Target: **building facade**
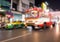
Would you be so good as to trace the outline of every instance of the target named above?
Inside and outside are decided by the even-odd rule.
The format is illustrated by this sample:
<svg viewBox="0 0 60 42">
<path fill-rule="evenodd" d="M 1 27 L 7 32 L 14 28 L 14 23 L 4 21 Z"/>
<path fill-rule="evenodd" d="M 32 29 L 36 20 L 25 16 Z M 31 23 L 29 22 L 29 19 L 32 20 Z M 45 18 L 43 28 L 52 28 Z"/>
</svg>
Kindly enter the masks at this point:
<svg viewBox="0 0 60 42">
<path fill-rule="evenodd" d="M 18 9 L 17 7 L 18 11 L 23 11 L 29 8 L 29 0 L 19 0 Z"/>
<path fill-rule="evenodd" d="M 33 0 L 20 0 L 16 1 L 18 0 L 13 0 L 13 1 L 12 5 L 13 3 L 12 7 L 14 9 L 15 7 L 15 10 L 19 11 L 23 11 L 22 12 L 30 7 L 30 6 L 35 5 L 35 1 Z"/>
<path fill-rule="evenodd" d="M 0 8 L 8 10 L 10 9 L 10 1 L 4 0 L 0 0 Z"/>
<path fill-rule="evenodd" d="M 13 18 L 10 18 L 14 21 L 18 21 L 16 20 L 23 21 L 24 21 L 24 17 L 25 18 L 23 13 L 21 12 L 26 12 L 24 11 L 30 7 L 30 2 L 33 6 L 35 2 L 33 1 L 35 0 L 11 0 L 11 7 L 13 15 Z"/>
<path fill-rule="evenodd" d="M 29 0 L 29 5 L 33 7 L 34 5 L 35 7 L 35 0 Z"/>
<path fill-rule="evenodd" d="M 30 7 L 30 2 L 33 6 L 35 2 L 33 1 L 35 0 L 17 0 L 19 1 L 15 0 L 11 0 L 12 9 L 16 10 L 17 11 L 12 11 L 12 12 L 14 15 L 13 14 L 14 18 L 13 20 L 15 21 L 17 20 L 21 21 L 19 20 L 23 21 L 24 20 L 24 16 L 23 18 L 24 14 L 19 12 L 26 12 L 24 11 Z"/>
</svg>

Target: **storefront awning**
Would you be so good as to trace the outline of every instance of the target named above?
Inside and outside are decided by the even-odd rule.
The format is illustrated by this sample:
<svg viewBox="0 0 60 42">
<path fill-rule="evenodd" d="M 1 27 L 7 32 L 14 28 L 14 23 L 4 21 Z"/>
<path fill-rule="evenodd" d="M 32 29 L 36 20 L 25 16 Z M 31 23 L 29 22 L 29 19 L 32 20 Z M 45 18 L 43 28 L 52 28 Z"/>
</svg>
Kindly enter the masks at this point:
<svg viewBox="0 0 60 42">
<path fill-rule="evenodd" d="M 8 11 L 7 10 L 6 14 L 9 15 L 13 16 L 13 13 Z"/>
</svg>

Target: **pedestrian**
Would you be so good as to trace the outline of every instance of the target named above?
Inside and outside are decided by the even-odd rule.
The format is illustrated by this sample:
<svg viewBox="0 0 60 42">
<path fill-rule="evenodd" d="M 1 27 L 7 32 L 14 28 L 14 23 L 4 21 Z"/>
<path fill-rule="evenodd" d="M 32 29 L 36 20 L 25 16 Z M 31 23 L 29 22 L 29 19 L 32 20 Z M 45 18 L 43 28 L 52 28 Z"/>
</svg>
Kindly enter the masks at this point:
<svg viewBox="0 0 60 42">
<path fill-rule="evenodd" d="M 53 22 L 53 27 L 55 27 L 56 26 L 56 22 Z"/>
<path fill-rule="evenodd" d="M 44 29 L 46 29 L 47 25 L 46 27 L 46 22 L 44 22 Z"/>
<path fill-rule="evenodd" d="M 32 27 L 31 26 L 27 26 L 29 32 L 33 31 L 32 30 Z"/>
<path fill-rule="evenodd" d="M 57 21 L 59 21 L 59 17 L 57 15 Z"/>
</svg>

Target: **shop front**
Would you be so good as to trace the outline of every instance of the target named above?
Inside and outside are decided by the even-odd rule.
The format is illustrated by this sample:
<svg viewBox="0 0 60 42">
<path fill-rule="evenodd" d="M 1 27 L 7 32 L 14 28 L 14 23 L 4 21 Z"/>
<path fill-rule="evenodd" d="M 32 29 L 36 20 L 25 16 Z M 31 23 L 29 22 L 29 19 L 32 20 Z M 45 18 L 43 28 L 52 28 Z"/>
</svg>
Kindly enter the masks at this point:
<svg viewBox="0 0 60 42">
<path fill-rule="evenodd" d="M 21 21 L 22 19 L 22 15 L 20 14 L 14 14 L 14 21 Z"/>
<path fill-rule="evenodd" d="M 24 19 L 25 15 L 19 12 L 12 12 L 13 14 L 13 20 L 11 21 L 24 21 L 25 17 Z"/>
<path fill-rule="evenodd" d="M 0 12 L 0 28 L 4 27 L 4 25 L 8 22 L 10 22 L 10 18 L 12 18 L 13 14 L 10 12 L 9 12 L 3 11 L 5 12 Z M 11 14 L 12 14 L 12 15 L 11 16 Z"/>
<path fill-rule="evenodd" d="M 7 25 L 6 23 L 5 29 L 15 29 L 20 28 L 24 28 L 25 24 L 24 26 L 24 22 L 21 22 L 25 19 L 23 14 L 18 12 L 12 12 L 13 14 L 13 18 L 10 18 L 10 21 Z"/>
</svg>

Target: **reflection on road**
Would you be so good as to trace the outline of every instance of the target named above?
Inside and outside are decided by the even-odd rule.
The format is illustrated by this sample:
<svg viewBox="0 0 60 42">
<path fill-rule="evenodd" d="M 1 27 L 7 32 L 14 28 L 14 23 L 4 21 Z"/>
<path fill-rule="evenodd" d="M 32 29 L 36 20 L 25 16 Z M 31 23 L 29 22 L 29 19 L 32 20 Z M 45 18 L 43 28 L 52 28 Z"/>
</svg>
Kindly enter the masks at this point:
<svg viewBox="0 0 60 42">
<path fill-rule="evenodd" d="M 33 40 L 34 38 L 34 42 L 38 42 L 39 40 L 38 41 L 39 37 L 39 33 L 37 32 L 35 32 L 33 38 L 34 36 Z"/>
<path fill-rule="evenodd" d="M 59 26 L 60 25 L 56 24 L 56 35 L 59 35 Z"/>
<path fill-rule="evenodd" d="M 43 30 L 36 30 L 38 31 L 34 30 L 31 32 L 27 31 L 29 30 L 21 29 L 13 30 L 9 30 L 5 31 L 7 30 L 3 31 L 1 29 L 0 34 L 0 40 L 3 41 L 3 40 L 11 38 L 21 35 L 22 37 L 20 37 L 15 40 L 15 38 L 13 40 L 7 41 L 10 42 L 60 42 L 60 26 L 59 28 L 60 25 L 58 24 L 57 23 L 55 28 L 45 29 L 46 30 L 41 29 Z M 24 34 L 26 34 L 26 36 L 22 36 Z M 28 36 L 27 33 L 30 33 Z M 1 36 L 2 36 L 2 37 L 1 38 Z M 9 37 L 8 38 L 8 36 L 9 36 Z"/>
<path fill-rule="evenodd" d="M 56 25 L 55 34 L 55 36 L 56 40 L 55 38 L 56 42 L 59 38 L 59 36 L 60 32 L 58 31 L 60 31 L 58 22 Z"/>
</svg>

